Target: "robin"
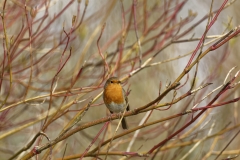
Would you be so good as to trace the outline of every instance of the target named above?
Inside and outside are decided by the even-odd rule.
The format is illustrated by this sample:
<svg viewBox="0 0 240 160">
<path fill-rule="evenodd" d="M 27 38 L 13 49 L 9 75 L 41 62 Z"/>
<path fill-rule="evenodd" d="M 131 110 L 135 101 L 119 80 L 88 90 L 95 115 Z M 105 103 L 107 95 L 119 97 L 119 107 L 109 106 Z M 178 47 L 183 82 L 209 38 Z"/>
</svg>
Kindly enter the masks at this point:
<svg viewBox="0 0 240 160">
<path fill-rule="evenodd" d="M 106 106 L 110 111 L 112 113 L 119 113 L 124 112 L 125 106 L 126 105 L 127 105 L 126 110 L 129 111 L 129 106 L 127 97 L 125 92 L 121 85 L 121 81 L 116 77 L 110 77 L 106 82 L 104 86 L 103 97 L 104 102 Z M 124 129 L 127 129 L 128 127 L 125 119 L 123 116 L 122 123 L 121 121 L 123 130 Z"/>
</svg>

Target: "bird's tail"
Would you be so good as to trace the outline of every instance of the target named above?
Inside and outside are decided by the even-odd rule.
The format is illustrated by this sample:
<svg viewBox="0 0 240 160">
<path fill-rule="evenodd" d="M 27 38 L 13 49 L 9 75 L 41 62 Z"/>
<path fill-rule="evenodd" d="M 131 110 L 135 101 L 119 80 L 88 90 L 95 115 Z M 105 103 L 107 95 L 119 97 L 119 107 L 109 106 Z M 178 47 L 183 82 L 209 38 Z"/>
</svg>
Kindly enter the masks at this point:
<svg viewBox="0 0 240 160">
<path fill-rule="evenodd" d="M 123 118 L 121 124 L 122 122 L 122 128 L 124 129 L 128 129 L 128 126 L 126 121 L 125 118 Z"/>
</svg>

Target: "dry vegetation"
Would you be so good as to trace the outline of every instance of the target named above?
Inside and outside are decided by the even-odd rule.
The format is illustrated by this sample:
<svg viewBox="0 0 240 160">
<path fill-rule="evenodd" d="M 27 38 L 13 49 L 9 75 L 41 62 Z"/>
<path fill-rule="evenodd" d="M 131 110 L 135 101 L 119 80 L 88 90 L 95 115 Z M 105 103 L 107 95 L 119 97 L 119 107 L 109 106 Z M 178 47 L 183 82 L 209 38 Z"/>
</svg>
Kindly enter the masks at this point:
<svg viewBox="0 0 240 160">
<path fill-rule="evenodd" d="M 159 0 L 114 0 L 89 1 L 73 0 L 66 1 L 62 0 L 55 1 L 45 0 L 33 1 L 25 0 L 0 0 L 1 16 L 0 30 L 1 34 L 0 63 L 0 159 L 140 159 L 162 159 L 166 160 L 185 159 L 237 159 L 240 151 L 240 137 L 239 76 L 239 40 L 240 24 L 239 1 L 221 0 L 215 1 Z M 129 130 L 123 130 L 119 125 L 119 115 L 110 115 L 103 102 L 102 97 L 103 86 L 107 78 L 113 76 L 119 76 L 127 93 L 131 110 L 121 115 L 126 117 L 129 124 Z"/>
</svg>

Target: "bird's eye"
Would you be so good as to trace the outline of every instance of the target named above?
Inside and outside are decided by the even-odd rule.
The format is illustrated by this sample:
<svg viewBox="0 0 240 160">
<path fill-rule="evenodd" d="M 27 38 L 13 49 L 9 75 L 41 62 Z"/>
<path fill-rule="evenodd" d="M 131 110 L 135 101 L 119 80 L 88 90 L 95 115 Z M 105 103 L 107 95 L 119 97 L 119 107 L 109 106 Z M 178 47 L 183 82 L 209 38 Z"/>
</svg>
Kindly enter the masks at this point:
<svg viewBox="0 0 240 160">
<path fill-rule="evenodd" d="M 110 83 L 113 83 L 113 81 L 110 81 Z"/>
</svg>

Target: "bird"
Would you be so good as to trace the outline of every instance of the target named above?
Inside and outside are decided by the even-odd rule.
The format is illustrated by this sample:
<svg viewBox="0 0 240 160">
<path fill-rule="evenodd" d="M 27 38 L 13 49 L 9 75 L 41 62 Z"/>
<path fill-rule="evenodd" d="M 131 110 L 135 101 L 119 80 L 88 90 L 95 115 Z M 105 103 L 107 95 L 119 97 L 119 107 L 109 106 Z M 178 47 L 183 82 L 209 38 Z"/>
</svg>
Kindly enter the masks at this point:
<svg viewBox="0 0 240 160">
<path fill-rule="evenodd" d="M 116 77 L 110 77 L 106 82 L 104 86 L 103 95 L 103 99 L 106 106 L 112 114 L 115 113 L 123 113 L 125 108 L 125 106 L 127 111 L 129 111 L 130 108 L 128 103 L 128 99 L 126 95 L 126 93 L 121 84 L 121 81 Z M 128 129 L 128 126 L 125 118 L 123 116 L 122 122 L 121 120 L 122 128 L 124 129 Z M 127 108 L 126 106 L 127 105 Z"/>
</svg>

